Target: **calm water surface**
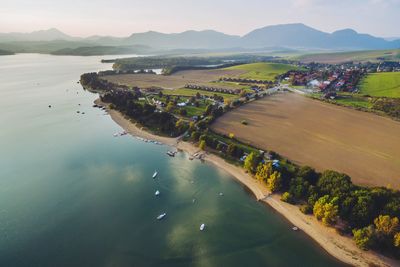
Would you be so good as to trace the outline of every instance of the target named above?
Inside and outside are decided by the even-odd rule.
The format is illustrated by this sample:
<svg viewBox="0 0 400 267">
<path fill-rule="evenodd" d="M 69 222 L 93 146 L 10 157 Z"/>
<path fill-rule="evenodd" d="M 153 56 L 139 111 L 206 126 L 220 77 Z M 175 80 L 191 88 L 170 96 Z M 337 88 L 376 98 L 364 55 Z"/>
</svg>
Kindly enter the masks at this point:
<svg viewBox="0 0 400 267">
<path fill-rule="evenodd" d="M 292 226 L 268 207 L 255 201 L 244 189 L 228 175 L 211 166 L 195 161 L 189 161 L 183 153 L 172 159 L 165 155 L 169 147 L 144 143 L 129 136 L 114 138 L 112 134 L 121 130 L 102 110 L 91 108 L 96 95 L 83 91 L 77 82 L 81 73 L 109 69 L 112 65 L 100 63 L 100 57 L 71 57 L 27 54 L 0 57 L 0 266 L 231 266 L 342 266 L 339 262 L 328 255 L 303 234 L 291 230 Z M 154 218 L 162 212 L 167 212 L 166 220 L 158 221 Z M 207 223 L 206 231 L 199 232 L 200 223 Z M 160 172 L 157 179 L 150 178 L 156 168 Z M 158 198 L 153 195 L 157 189 L 162 193 Z"/>
</svg>

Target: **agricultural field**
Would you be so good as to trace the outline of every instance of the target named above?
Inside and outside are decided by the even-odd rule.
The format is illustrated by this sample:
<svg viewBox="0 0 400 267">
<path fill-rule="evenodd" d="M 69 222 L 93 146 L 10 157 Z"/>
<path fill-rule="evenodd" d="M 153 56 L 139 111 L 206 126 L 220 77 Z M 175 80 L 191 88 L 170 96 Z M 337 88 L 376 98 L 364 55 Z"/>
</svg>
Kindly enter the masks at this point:
<svg viewBox="0 0 400 267">
<path fill-rule="evenodd" d="M 162 91 L 164 95 L 174 95 L 189 96 L 194 96 L 198 93 L 205 96 L 211 96 L 209 97 L 216 95 L 221 96 L 225 99 L 232 100 L 239 98 L 239 96 L 231 94 L 222 93 L 216 92 L 210 92 L 202 90 L 198 90 L 183 88 L 179 88 L 181 89 L 171 90 L 165 89 Z"/>
<path fill-rule="evenodd" d="M 382 59 L 391 61 L 392 60 L 396 61 L 400 60 L 400 49 L 395 50 L 379 50 L 363 51 L 347 52 L 325 53 L 321 53 L 309 54 L 298 56 L 293 57 L 290 59 L 298 60 L 304 63 L 319 62 L 319 63 L 336 64 L 352 61 L 357 62 L 365 62 L 367 61 L 374 62 L 382 60 Z"/>
<path fill-rule="evenodd" d="M 124 74 L 116 75 L 102 76 L 102 78 L 111 82 L 131 86 L 136 86 L 142 88 L 158 87 L 171 90 L 176 89 L 183 88 L 187 84 L 194 84 L 205 85 L 217 80 L 221 77 L 229 77 L 239 75 L 245 71 L 237 70 L 226 70 L 217 69 L 213 70 L 193 70 L 183 71 L 177 72 L 171 75 L 138 74 Z M 224 86 L 228 89 L 237 89 L 228 85 L 219 85 L 219 87 L 224 88 Z M 214 84 L 209 86 L 215 86 Z"/>
<path fill-rule="evenodd" d="M 332 105 L 292 93 L 284 93 L 261 99 L 248 104 L 232 111 L 219 118 L 212 126 L 214 131 L 227 135 L 232 133 L 241 141 L 266 150 L 272 150 L 299 164 L 312 166 L 320 171 L 330 169 L 346 173 L 351 176 L 354 183 L 369 186 L 389 186 L 400 190 L 400 123 L 380 116 Z M 243 119 L 247 121 L 248 125 L 242 125 Z"/>
<path fill-rule="evenodd" d="M 297 67 L 292 65 L 275 63 L 250 63 L 252 64 L 247 64 L 230 67 L 224 69 L 226 70 L 235 71 L 239 71 L 243 73 L 234 76 L 238 78 L 248 79 L 263 80 L 274 81 L 275 77 L 286 72 L 290 70 L 297 69 Z"/>
<path fill-rule="evenodd" d="M 400 72 L 389 72 L 385 73 L 376 73 L 367 75 L 361 82 L 361 93 L 367 95 L 379 97 L 383 97 L 400 98 Z"/>
</svg>

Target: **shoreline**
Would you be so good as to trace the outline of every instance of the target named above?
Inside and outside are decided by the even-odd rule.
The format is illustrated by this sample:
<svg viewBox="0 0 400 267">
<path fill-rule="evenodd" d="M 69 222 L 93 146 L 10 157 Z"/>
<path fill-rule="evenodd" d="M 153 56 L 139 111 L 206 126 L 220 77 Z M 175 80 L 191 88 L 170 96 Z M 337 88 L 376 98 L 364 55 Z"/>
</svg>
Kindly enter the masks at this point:
<svg viewBox="0 0 400 267">
<path fill-rule="evenodd" d="M 280 195 L 274 194 L 270 194 L 265 184 L 256 180 L 246 173 L 243 168 L 230 164 L 223 159 L 215 155 L 209 153 L 205 153 L 204 161 L 228 173 L 232 176 L 239 182 L 250 190 L 258 201 L 262 201 L 270 206 L 292 224 L 297 227 L 312 239 L 319 244 L 319 246 L 332 256 L 345 263 L 354 266 L 382 266 L 386 267 L 395 266 L 400 266 L 400 262 L 371 251 L 364 251 L 358 248 L 350 237 L 338 234 L 334 228 L 326 227 L 313 216 L 304 214 L 300 211 L 298 206 L 286 203 L 280 200 Z M 140 129 L 136 124 L 127 119 L 124 115 L 117 111 L 109 109 L 106 104 L 97 99 L 94 104 L 105 107 L 112 120 L 125 130 L 130 135 L 137 136 L 158 141 L 191 155 L 201 150 L 192 144 L 187 142 L 181 141 L 177 138 L 163 137 L 145 131 L 142 126 Z"/>
</svg>

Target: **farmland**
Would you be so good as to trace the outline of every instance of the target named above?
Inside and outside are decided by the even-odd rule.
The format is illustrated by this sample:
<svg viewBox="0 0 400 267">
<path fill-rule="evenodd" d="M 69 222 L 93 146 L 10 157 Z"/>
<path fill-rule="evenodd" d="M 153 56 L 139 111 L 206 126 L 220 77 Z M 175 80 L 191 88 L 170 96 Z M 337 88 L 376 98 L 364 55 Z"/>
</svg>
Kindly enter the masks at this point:
<svg viewBox="0 0 400 267">
<path fill-rule="evenodd" d="M 400 189 L 400 123 L 371 114 L 331 105 L 291 93 L 287 93 L 265 98 L 251 103 L 226 114 L 213 124 L 213 130 L 225 134 L 233 133 L 240 140 L 244 142 L 266 150 L 272 150 L 302 165 L 309 165 L 319 170 L 332 169 L 349 174 L 356 184 L 367 185 L 389 186 Z M 248 125 L 241 124 L 241 120 L 246 120 Z"/>
<path fill-rule="evenodd" d="M 159 87 L 165 89 L 176 89 L 183 88 L 186 84 L 190 83 L 199 84 L 206 84 L 219 79 L 222 76 L 227 76 L 240 75 L 244 71 L 236 70 L 194 70 L 182 71 L 169 75 L 140 74 L 123 74 L 117 75 L 103 76 L 102 78 L 114 83 L 126 85 L 131 86 L 136 86 L 142 88 L 155 87 Z M 230 88 L 229 85 L 225 87 Z"/>
<path fill-rule="evenodd" d="M 361 93 L 366 94 L 372 96 L 381 97 L 385 97 L 400 98 L 400 72 L 389 72 L 387 73 L 377 73 L 368 75 L 361 83 Z"/>
<path fill-rule="evenodd" d="M 292 59 L 300 61 L 304 63 L 317 62 L 321 63 L 334 64 L 342 63 L 351 61 L 360 62 L 364 62 L 369 61 L 374 62 L 384 60 L 391 60 L 398 61 L 400 58 L 400 50 L 399 49 L 395 50 L 382 50 L 360 51 L 328 53 L 322 53 L 308 54 L 300 56 L 292 57 Z"/>
<path fill-rule="evenodd" d="M 286 64 L 272 63 L 251 63 L 253 64 L 248 64 L 235 66 L 227 68 L 224 70 L 237 71 L 242 72 L 235 77 L 246 79 L 265 80 L 274 81 L 275 77 L 288 71 L 291 70 L 297 69 L 297 67 L 290 65 Z"/>
</svg>

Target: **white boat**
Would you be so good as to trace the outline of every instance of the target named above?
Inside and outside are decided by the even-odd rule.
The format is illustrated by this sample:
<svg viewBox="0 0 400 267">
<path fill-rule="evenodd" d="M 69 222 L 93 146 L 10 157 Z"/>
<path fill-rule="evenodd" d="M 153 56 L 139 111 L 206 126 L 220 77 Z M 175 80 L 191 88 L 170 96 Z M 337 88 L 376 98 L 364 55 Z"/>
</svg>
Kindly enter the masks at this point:
<svg viewBox="0 0 400 267">
<path fill-rule="evenodd" d="M 160 195 L 160 191 L 158 189 L 155 193 L 155 197 L 156 196 Z"/>
<path fill-rule="evenodd" d="M 205 224 L 204 223 L 200 225 L 200 231 L 203 231 L 205 228 Z"/>
<path fill-rule="evenodd" d="M 157 215 L 157 220 L 159 220 L 163 219 L 166 215 L 166 213 L 164 213 L 160 214 L 158 217 Z"/>
<path fill-rule="evenodd" d="M 221 191 L 219 194 L 219 196 L 223 196 L 224 195 Z"/>
<path fill-rule="evenodd" d="M 299 228 L 295 226 L 293 227 L 292 228 L 293 231 L 298 231 L 299 229 Z"/>
<path fill-rule="evenodd" d="M 156 170 L 153 174 L 152 178 L 157 178 L 155 177 L 159 174 L 158 173 Z"/>
</svg>

